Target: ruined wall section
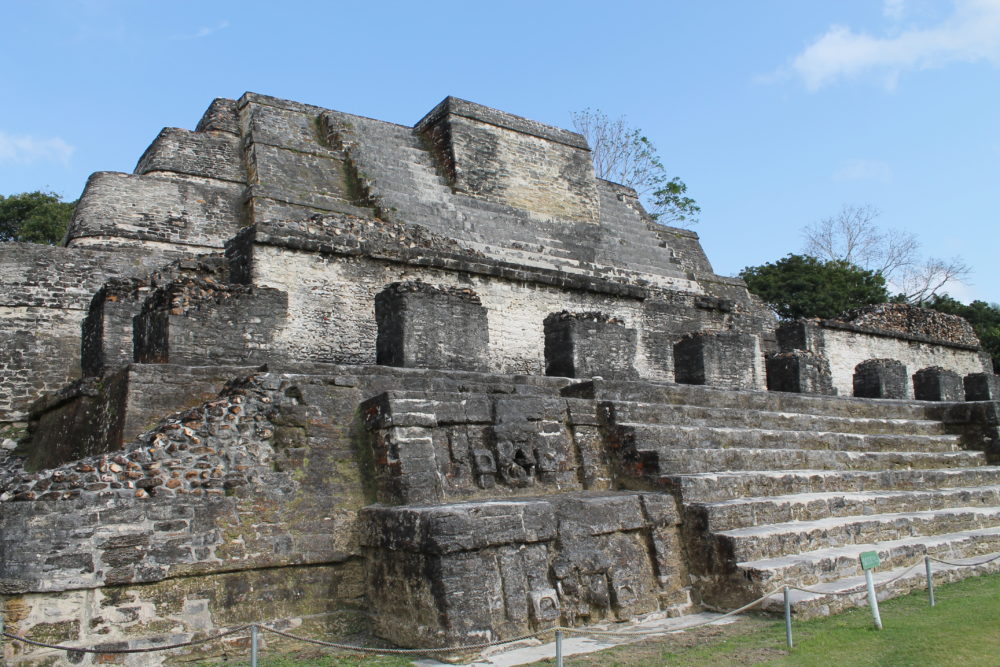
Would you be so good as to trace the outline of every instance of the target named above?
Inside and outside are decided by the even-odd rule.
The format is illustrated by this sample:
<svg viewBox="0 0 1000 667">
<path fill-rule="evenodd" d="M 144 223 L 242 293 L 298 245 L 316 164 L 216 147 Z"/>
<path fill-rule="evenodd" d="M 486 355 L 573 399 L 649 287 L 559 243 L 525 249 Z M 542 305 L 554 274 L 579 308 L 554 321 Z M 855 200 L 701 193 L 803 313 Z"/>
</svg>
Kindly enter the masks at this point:
<svg viewBox="0 0 1000 667">
<path fill-rule="evenodd" d="M 270 375 L 233 383 L 216 400 L 169 418 L 122 451 L 84 458 L 48 471 L 27 473 L 10 457 L 0 465 L 0 548 L 5 557 L 0 568 L 0 587 L 6 595 L 7 630 L 33 638 L 53 637 L 90 646 L 115 642 L 118 647 L 147 645 L 163 633 L 212 633 L 243 614 L 246 621 L 279 620 L 297 624 L 306 616 L 319 632 L 344 633 L 345 612 L 358 612 L 363 601 L 362 576 L 354 526 L 357 509 L 367 503 L 350 440 L 351 416 L 359 400 L 356 380 L 307 379 Z M 266 601 L 254 600 L 250 592 L 262 585 L 268 592 Z M 247 600 L 242 611 L 232 608 L 239 598 Z"/>
<path fill-rule="evenodd" d="M 133 175 L 98 171 L 89 179 L 71 221 L 67 238 L 69 247 L 115 248 L 125 246 L 174 249 L 178 246 L 191 253 L 210 252 L 221 247 L 243 224 L 243 198 L 247 180 L 236 119 L 236 102 L 218 98 L 209 107 L 195 131 L 167 127 L 160 133 L 141 157 Z"/>
<path fill-rule="evenodd" d="M 535 217 L 545 219 L 568 220 L 596 224 L 599 216 L 599 206 L 589 148 L 581 135 L 449 96 L 415 125 L 416 132 L 425 135 L 436 151 L 447 155 L 447 167 L 454 189 L 467 194 L 527 211 Z"/>
<path fill-rule="evenodd" d="M 92 296 L 107 276 L 138 274 L 151 271 L 165 260 L 164 256 L 140 249 L 122 250 L 114 255 L 105 252 L 54 247 L 33 244 L 5 243 L 3 260 L 0 264 L 0 422 L 25 419 L 30 403 L 43 393 L 55 390 L 80 376 L 80 328 Z"/>
<path fill-rule="evenodd" d="M 487 312 L 490 347 L 490 368 L 493 372 L 544 374 L 544 320 L 550 314 L 567 310 L 574 312 L 604 312 L 637 330 L 636 370 L 642 377 L 673 380 L 672 345 L 689 331 L 760 331 L 759 312 L 741 303 L 683 292 L 661 290 L 500 262 L 418 227 L 343 216 L 327 216 L 307 221 L 263 224 L 245 230 L 228 247 L 227 254 L 235 281 L 280 289 L 289 295 L 289 320 L 275 335 L 275 346 L 293 357 L 340 363 L 375 364 L 376 320 L 374 310 L 375 296 L 386 286 L 397 281 L 420 280 L 431 285 L 470 289 L 478 293 Z"/>
<path fill-rule="evenodd" d="M 373 216 L 361 179 L 341 148 L 328 140 L 325 132 L 321 131 L 319 119 L 322 109 L 247 92 L 238 103 L 238 120 L 243 138 L 243 148 L 248 171 L 247 209 L 250 223 L 268 220 L 304 218 L 319 213 L 337 212 L 366 217 Z"/>
<path fill-rule="evenodd" d="M 671 229 L 664 238 L 643 216 L 637 202 L 626 201 L 625 189 L 594 178 L 580 192 L 596 199 L 598 221 L 548 217 L 494 197 L 479 197 L 452 186 L 446 154 L 450 148 L 439 144 L 458 141 L 450 131 L 442 137 L 406 127 L 328 110 L 321 117 L 331 141 L 341 144 L 362 177 L 380 216 L 390 221 L 417 224 L 498 260 L 540 269 L 555 270 L 583 276 L 647 282 L 668 289 L 703 292 L 692 272 L 711 271 L 700 249 L 689 253 L 692 242 L 698 248 L 696 234 Z M 540 138 L 561 130 L 549 128 L 524 135 L 539 143 L 525 163 L 531 165 L 551 159 L 558 163 L 561 150 L 584 151 L 553 140 Z M 500 179 L 519 166 L 494 164 L 494 177 Z M 498 128 L 497 132 L 516 134 L 511 128 Z M 673 244 L 674 238 L 684 238 L 682 243 Z"/>
<path fill-rule="evenodd" d="M 854 389 L 853 378 L 856 366 L 870 359 L 891 359 L 901 362 L 906 368 L 905 398 L 914 398 L 911 376 L 924 368 L 935 366 L 955 372 L 962 376 L 975 373 L 992 373 L 991 361 L 981 350 L 978 344 L 973 345 L 936 339 L 929 336 L 880 328 L 869 328 L 838 320 L 802 320 L 778 328 L 778 338 L 782 351 L 801 349 L 822 355 L 829 361 L 833 384 L 841 396 L 852 396 Z"/>
</svg>

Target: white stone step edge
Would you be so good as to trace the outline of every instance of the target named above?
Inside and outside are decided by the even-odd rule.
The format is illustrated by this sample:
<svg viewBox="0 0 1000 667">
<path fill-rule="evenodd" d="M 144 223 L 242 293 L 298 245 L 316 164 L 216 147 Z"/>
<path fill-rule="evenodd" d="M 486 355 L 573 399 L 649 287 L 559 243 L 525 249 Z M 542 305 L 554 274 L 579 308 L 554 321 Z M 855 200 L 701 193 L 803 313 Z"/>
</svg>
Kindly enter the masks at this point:
<svg viewBox="0 0 1000 667">
<path fill-rule="evenodd" d="M 991 528 L 977 528 L 934 535 L 919 535 L 867 544 L 856 543 L 761 559 L 737 562 L 736 566 L 738 571 L 776 571 L 788 567 L 796 567 L 804 564 L 817 570 L 823 561 L 857 560 L 860 553 L 867 551 L 877 551 L 881 559 L 888 561 L 895 552 L 922 546 L 924 551 L 913 554 L 923 557 L 927 551 L 935 550 L 967 540 L 990 537 L 995 538 L 1000 537 L 1000 526 Z M 835 581 L 819 583 L 809 586 L 833 585 Z M 970 560 L 984 556 L 964 557 Z M 957 562 L 962 559 L 946 559 Z"/>
<path fill-rule="evenodd" d="M 902 519 L 909 520 L 932 519 L 939 516 L 968 514 L 979 515 L 983 518 L 991 517 L 1000 521 L 1000 507 L 972 507 L 964 506 L 912 512 L 885 513 L 866 515 L 852 515 L 841 517 L 831 517 L 806 521 L 792 521 L 714 532 L 715 535 L 731 538 L 765 537 L 776 535 L 818 531 L 828 531 L 860 523 L 879 522 L 893 525 Z"/>
<path fill-rule="evenodd" d="M 1000 484 L 974 486 L 928 488 L 918 489 L 875 489 L 860 491 L 832 491 L 808 492 L 767 496 L 743 497 L 711 502 L 691 501 L 688 505 L 703 508 L 708 511 L 724 508 L 758 504 L 779 505 L 807 505 L 813 502 L 836 498 L 841 498 L 857 502 L 873 502 L 883 498 L 888 499 L 900 499 L 908 497 L 938 495 L 950 496 L 963 493 L 992 492 L 1000 496 Z M 873 516 L 875 512 L 861 516 Z"/>
<path fill-rule="evenodd" d="M 800 608 L 810 607 L 818 603 L 837 598 L 847 598 L 850 606 L 863 606 L 867 604 L 867 595 L 864 576 L 860 575 L 807 587 L 790 587 L 789 596 L 793 614 Z M 1000 551 L 975 557 L 945 562 L 932 558 L 932 576 L 935 584 L 951 582 L 970 577 L 1000 572 Z M 880 601 L 899 596 L 927 584 L 923 558 L 912 565 L 873 573 L 876 595 Z M 766 597 L 762 605 L 763 611 L 776 612 L 784 611 L 783 591 L 778 591 Z M 898 590 L 899 585 L 904 585 L 904 590 Z M 895 583 L 897 590 L 890 588 Z"/>
</svg>

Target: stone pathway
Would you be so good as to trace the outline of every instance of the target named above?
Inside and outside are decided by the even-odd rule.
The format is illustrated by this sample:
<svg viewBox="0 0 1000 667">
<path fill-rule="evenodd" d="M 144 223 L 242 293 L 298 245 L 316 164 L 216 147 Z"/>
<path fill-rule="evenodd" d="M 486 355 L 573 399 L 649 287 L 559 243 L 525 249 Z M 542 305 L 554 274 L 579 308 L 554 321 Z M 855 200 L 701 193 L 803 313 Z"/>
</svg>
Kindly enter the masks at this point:
<svg viewBox="0 0 1000 667">
<path fill-rule="evenodd" d="M 640 621 L 629 623 L 606 623 L 589 627 L 604 632 L 634 632 L 642 630 L 654 630 L 658 632 L 640 636 L 608 636 L 590 637 L 582 635 L 563 636 L 563 657 L 590 653 L 670 633 L 679 632 L 687 628 L 719 617 L 719 624 L 737 623 L 738 617 L 720 618 L 722 614 L 703 612 L 679 617 L 659 617 L 653 614 Z M 555 657 L 555 641 L 543 643 L 538 640 L 529 640 L 484 651 L 482 657 L 478 661 L 462 664 L 457 667 L 513 667 Z M 455 663 L 445 663 L 432 659 L 425 659 L 412 662 L 421 667 L 455 667 Z"/>
</svg>

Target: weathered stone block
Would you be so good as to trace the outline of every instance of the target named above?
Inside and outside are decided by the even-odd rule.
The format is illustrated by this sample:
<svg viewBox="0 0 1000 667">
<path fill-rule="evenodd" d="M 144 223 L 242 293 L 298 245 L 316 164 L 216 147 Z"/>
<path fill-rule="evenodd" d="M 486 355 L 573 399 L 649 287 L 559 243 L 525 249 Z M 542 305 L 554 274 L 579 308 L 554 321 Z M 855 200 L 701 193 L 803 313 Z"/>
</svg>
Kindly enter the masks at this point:
<svg viewBox="0 0 1000 667">
<path fill-rule="evenodd" d="M 833 386 L 829 364 L 825 357 L 797 349 L 790 352 L 784 352 L 766 357 L 767 385 L 768 390 L 775 391 L 829 395 L 836 395 L 837 391 Z"/>
<path fill-rule="evenodd" d="M 906 399 L 908 380 L 906 367 L 902 362 L 892 359 L 870 359 L 856 366 L 853 378 L 854 397 L 873 398 Z"/>
<path fill-rule="evenodd" d="M 271 345 L 274 335 L 284 321 L 287 311 L 287 294 L 272 288 L 237 285 L 221 285 L 205 280 L 189 279 L 171 284 L 157 290 L 147 299 L 138 315 L 134 319 L 134 359 L 141 363 L 173 363 L 186 365 L 261 363 L 272 357 L 273 351 Z"/>
<path fill-rule="evenodd" d="M 914 397 L 918 400 L 939 401 L 959 401 L 964 400 L 965 391 L 962 377 L 958 374 L 940 367 L 932 366 L 917 371 L 913 376 Z"/>
<path fill-rule="evenodd" d="M 582 135 L 549 126 L 453 97 L 447 97 L 414 127 L 433 144 L 445 170 L 458 190 L 545 216 L 596 224 L 599 214 L 599 201 L 588 147 Z"/>
<path fill-rule="evenodd" d="M 608 379 L 620 380 L 635 379 L 638 375 L 634 367 L 636 351 L 636 330 L 628 328 L 619 320 L 598 312 L 574 313 L 563 311 L 551 314 L 544 319 L 546 375 L 578 378 L 598 376 Z"/>
<path fill-rule="evenodd" d="M 964 380 L 965 400 L 973 401 L 1000 400 L 1000 376 L 992 373 L 973 373 L 965 376 Z"/>
<path fill-rule="evenodd" d="M 674 360 L 675 380 L 682 384 L 696 384 L 738 389 L 759 389 L 757 373 L 761 354 L 759 340 L 755 335 L 735 332 L 698 332 L 684 337 L 674 345 Z"/>
<path fill-rule="evenodd" d="M 473 290 L 435 287 L 418 281 L 393 283 L 377 295 L 375 301 L 375 312 L 378 329 L 376 344 L 376 358 L 378 364 L 391 366 L 437 368 L 474 371 L 487 371 L 489 337 L 486 310 Z"/>
</svg>

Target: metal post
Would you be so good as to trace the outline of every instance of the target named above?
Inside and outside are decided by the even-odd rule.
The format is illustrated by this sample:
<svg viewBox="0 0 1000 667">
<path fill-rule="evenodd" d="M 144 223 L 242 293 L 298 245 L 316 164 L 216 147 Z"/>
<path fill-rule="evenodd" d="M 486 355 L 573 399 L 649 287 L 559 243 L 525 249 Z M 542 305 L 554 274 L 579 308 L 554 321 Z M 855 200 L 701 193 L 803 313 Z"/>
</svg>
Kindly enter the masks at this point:
<svg viewBox="0 0 1000 667">
<path fill-rule="evenodd" d="M 784 588 L 784 608 L 785 618 L 786 642 L 789 649 L 794 648 L 792 633 L 791 616 L 791 612 L 790 593 L 789 589 L 786 585 Z"/>
<path fill-rule="evenodd" d="M 868 597 L 870 606 L 876 629 L 881 630 L 883 629 L 878 607 L 878 603 L 875 591 L 871 569 L 865 569 L 865 573 Z"/>
<path fill-rule="evenodd" d="M 930 557 L 925 555 L 925 564 L 929 602 L 929 606 L 933 607 L 936 604 L 932 574 Z"/>
<path fill-rule="evenodd" d="M 555 633 L 556 649 L 556 667 L 563 667 L 562 646 L 562 631 L 557 629 Z"/>
<path fill-rule="evenodd" d="M 256 624 L 251 625 L 251 640 L 250 667 L 257 667 L 257 659 L 258 647 L 257 643 L 258 639 L 258 629 Z"/>
</svg>

